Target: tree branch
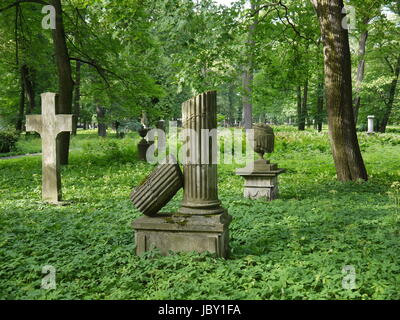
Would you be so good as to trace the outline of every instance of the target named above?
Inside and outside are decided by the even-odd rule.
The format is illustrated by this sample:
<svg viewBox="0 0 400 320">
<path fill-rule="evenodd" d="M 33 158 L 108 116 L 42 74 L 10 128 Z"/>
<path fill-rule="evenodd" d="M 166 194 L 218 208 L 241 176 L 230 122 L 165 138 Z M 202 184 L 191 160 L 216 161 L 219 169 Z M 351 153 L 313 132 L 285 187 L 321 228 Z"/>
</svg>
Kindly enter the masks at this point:
<svg viewBox="0 0 400 320">
<path fill-rule="evenodd" d="M 18 0 L 13 3 L 5 7 L 0 9 L 0 13 L 9 9 L 22 3 L 35 3 L 44 5 L 48 5 L 50 4 L 46 2 L 41 0 Z"/>
<path fill-rule="evenodd" d="M 313 39 L 303 36 L 297 29 L 295 25 L 291 22 L 288 16 L 289 12 L 288 11 L 288 7 L 284 4 L 283 4 L 281 0 L 279 0 L 279 2 L 278 4 L 285 9 L 285 19 L 290 26 L 294 31 L 298 37 L 302 38 L 308 41 L 310 41 L 317 45 L 317 42 Z M 284 25 L 285 23 L 282 19 L 279 13 L 279 11 L 276 7 L 276 9 L 279 19 Z"/>
<path fill-rule="evenodd" d="M 110 85 L 107 79 L 104 74 L 104 71 L 109 71 L 97 65 L 96 63 L 89 61 L 78 58 L 70 57 L 69 60 L 77 61 L 82 63 L 85 64 L 89 65 L 95 68 L 96 70 L 106 83 L 109 88 L 110 86 Z"/>
<path fill-rule="evenodd" d="M 393 74 L 394 74 L 394 68 L 390 62 L 387 56 L 384 57 L 384 58 L 388 66 Z"/>
</svg>

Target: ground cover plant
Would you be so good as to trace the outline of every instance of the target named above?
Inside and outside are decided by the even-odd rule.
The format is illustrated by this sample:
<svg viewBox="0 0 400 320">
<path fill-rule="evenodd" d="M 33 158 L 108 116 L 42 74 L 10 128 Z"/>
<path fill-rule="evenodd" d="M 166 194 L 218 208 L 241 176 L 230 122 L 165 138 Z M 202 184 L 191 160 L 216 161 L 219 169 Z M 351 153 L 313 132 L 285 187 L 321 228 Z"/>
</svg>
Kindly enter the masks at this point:
<svg viewBox="0 0 400 320">
<path fill-rule="evenodd" d="M 326 133 L 292 131 L 279 126 L 276 130 L 276 152 L 268 157 L 288 171 L 280 177 L 280 199 L 270 203 L 242 199 L 242 179 L 233 173 L 237 165 L 219 165 L 219 197 L 233 218 L 230 230 L 230 259 L 217 259 L 208 254 L 186 253 L 162 257 L 154 250 L 138 258 L 134 253 L 134 236 L 131 226 L 132 220 L 141 215 L 130 203 L 129 192 L 152 170 L 153 166 L 136 160 L 137 135 L 130 134 L 125 139 L 99 138 L 92 132 L 80 133 L 72 140 L 70 165 L 63 168 L 63 193 L 68 206 L 45 205 L 41 201 L 41 157 L 30 157 L 0 161 L 0 299 L 399 299 L 400 276 L 399 255 L 400 213 L 398 198 L 400 139 L 395 133 L 370 135 L 359 133 L 359 139 L 370 178 L 368 182 L 336 182 L 335 170 Z M 46 264 L 56 268 L 56 290 L 41 290 L 42 269 Z M 356 274 L 356 289 L 343 289 L 343 266 L 353 266 Z M 178 208 L 182 192 L 164 209 L 172 212 Z"/>
</svg>

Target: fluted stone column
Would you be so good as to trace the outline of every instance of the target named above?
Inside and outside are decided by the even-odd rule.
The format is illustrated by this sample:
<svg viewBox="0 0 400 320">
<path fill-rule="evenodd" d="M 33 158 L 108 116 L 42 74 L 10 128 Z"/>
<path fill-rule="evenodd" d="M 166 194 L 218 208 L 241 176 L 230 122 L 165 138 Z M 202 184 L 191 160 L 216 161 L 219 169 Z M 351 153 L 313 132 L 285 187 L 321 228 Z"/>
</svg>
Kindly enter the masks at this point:
<svg viewBox="0 0 400 320">
<path fill-rule="evenodd" d="M 189 147 L 188 152 L 184 166 L 184 198 L 181 207 L 178 212 L 182 214 L 205 215 L 224 213 L 224 211 L 218 198 L 217 175 L 217 164 L 212 162 L 215 160 L 217 152 L 217 140 L 211 138 L 212 130 L 217 128 L 216 112 L 217 108 L 217 97 L 215 91 L 210 91 L 197 96 L 185 102 L 182 107 L 183 128 L 187 133 L 187 139 L 186 143 Z"/>
</svg>

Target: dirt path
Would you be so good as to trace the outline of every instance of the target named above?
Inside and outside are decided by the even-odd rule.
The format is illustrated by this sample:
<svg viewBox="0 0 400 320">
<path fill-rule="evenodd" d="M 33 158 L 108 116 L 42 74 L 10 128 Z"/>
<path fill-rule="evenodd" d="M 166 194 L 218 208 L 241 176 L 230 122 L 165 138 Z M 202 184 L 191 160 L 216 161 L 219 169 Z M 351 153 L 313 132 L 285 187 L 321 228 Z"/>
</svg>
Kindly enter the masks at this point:
<svg viewBox="0 0 400 320">
<path fill-rule="evenodd" d="M 39 156 L 43 154 L 40 153 L 37 153 L 33 154 L 29 154 L 21 155 L 6 157 L 0 157 L 0 160 L 5 160 L 16 159 L 26 157 Z"/>
</svg>

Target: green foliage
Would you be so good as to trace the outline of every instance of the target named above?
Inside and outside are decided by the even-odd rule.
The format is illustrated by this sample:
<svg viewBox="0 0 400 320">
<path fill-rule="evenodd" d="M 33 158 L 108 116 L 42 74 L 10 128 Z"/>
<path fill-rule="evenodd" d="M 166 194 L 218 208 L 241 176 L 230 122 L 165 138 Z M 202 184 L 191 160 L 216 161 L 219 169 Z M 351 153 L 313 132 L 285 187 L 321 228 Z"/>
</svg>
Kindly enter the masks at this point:
<svg viewBox="0 0 400 320">
<path fill-rule="evenodd" d="M 15 146 L 19 138 L 19 134 L 15 131 L 11 130 L 6 130 L 8 131 L 0 131 L 0 153 L 7 153 L 14 149 Z"/>
<path fill-rule="evenodd" d="M 0 161 L 0 299 L 399 299 L 400 269 L 398 264 L 399 246 L 400 214 L 389 192 L 398 192 L 396 181 L 400 181 L 398 162 L 400 146 L 388 142 L 385 135 L 360 134 L 360 140 L 364 147 L 364 156 L 371 180 L 364 183 L 340 183 L 336 181 L 334 165 L 329 151 L 327 134 L 285 132 L 286 128 L 276 127 L 278 151 L 267 157 L 288 171 L 280 176 L 280 199 L 269 203 L 242 199 L 243 180 L 233 173 L 238 166 L 219 165 L 219 187 L 220 199 L 233 217 L 230 232 L 231 255 L 228 260 L 217 259 L 208 254 L 185 253 L 162 257 L 154 250 L 141 257 L 134 256 L 134 239 L 131 222 L 141 214 L 130 204 L 129 193 L 154 167 L 136 160 L 134 150 L 138 139 L 136 135 L 121 140 L 112 138 L 100 139 L 94 133 L 80 132 L 72 141 L 71 164 L 63 169 L 63 191 L 67 206 L 52 206 L 41 203 L 41 158 L 25 158 Z M 42 271 L 44 265 L 55 266 L 57 288 L 53 290 L 41 290 Z M 354 265 L 356 272 L 356 290 L 342 289 L 342 268 L 346 265 Z M 182 191 L 164 209 L 173 213 L 179 206 L 182 196 Z M 325 143 L 325 151 L 319 150 Z"/>
</svg>

